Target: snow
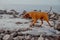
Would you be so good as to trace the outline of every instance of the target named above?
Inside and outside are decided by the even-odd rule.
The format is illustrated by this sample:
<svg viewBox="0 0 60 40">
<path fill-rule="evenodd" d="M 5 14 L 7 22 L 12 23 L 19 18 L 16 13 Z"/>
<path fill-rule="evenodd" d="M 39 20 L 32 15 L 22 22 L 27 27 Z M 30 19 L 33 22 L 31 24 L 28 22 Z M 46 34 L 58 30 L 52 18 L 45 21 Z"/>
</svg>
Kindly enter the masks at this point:
<svg viewBox="0 0 60 40">
<path fill-rule="evenodd" d="M 31 28 L 29 27 L 30 23 L 30 20 L 18 18 L 8 18 L 13 16 L 11 15 L 3 15 L 3 18 L 0 19 L 0 29 L 5 29 L 12 30 L 22 28 Z M 60 33 L 59 31 L 53 29 L 53 27 L 50 27 L 47 23 L 45 20 L 42 26 L 43 27 L 33 27 L 32 30 L 29 30 L 21 33 L 28 33 L 29 34 L 38 35 L 42 33 L 46 33 L 47 35 L 51 35 Z M 22 24 L 16 24 L 16 22 L 22 22 Z M 53 25 L 54 25 L 52 21 L 48 21 Z M 39 23 L 36 23 L 37 26 L 37 24 L 40 25 L 40 22 L 38 19 Z M 28 22 L 26 25 L 25 22 Z"/>
</svg>

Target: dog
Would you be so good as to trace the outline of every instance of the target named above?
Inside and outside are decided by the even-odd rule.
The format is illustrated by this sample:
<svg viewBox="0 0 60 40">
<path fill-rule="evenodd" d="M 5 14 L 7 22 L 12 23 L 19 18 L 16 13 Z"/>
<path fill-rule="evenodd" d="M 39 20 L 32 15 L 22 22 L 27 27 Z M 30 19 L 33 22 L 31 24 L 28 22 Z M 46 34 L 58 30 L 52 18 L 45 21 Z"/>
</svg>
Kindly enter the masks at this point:
<svg viewBox="0 0 60 40">
<path fill-rule="evenodd" d="M 32 22 L 30 26 L 32 27 L 32 25 L 33 27 L 39 18 L 41 21 L 40 27 L 41 25 L 42 27 L 43 21 L 44 20 L 48 23 L 50 27 L 52 27 L 50 23 L 49 24 L 49 20 L 48 13 L 46 12 L 42 12 L 34 11 L 30 11 L 32 12 L 28 12 L 22 16 L 24 17 L 22 18 L 32 18 Z"/>
</svg>

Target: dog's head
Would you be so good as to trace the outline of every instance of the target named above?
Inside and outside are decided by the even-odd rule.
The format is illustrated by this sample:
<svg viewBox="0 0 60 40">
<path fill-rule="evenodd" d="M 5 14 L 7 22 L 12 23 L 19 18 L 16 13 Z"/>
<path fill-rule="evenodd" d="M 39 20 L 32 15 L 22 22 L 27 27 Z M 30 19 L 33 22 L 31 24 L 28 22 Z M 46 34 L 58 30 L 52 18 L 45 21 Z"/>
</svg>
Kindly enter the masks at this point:
<svg viewBox="0 0 60 40">
<path fill-rule="evenodd" d="M 24 14 L 22 18 L 31 19 L 30 15 L 27 13 L 25 14 Z"/>
</svg>

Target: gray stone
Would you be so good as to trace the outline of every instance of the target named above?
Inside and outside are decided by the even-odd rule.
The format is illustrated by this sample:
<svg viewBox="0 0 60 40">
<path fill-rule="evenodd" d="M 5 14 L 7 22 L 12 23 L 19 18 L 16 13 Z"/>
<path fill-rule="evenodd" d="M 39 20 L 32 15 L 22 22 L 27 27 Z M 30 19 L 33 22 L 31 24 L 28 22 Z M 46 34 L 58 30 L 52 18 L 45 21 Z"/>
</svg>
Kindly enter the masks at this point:
<svg viewBox="0 0 60 40">
<path fill-rule="evenodd" d="M 34 36 L 33 38 L 30 39 L 33 40 L 34 40 Z"/>
<path fill-rule="evenodd" d="M 18 32 L 18 36 L 22 36 L 24 35 L 20 32 Z"/>
<path fill-rule="evenodd" d="M 3 40 L 14 40 L 11 38 L 14 38 L 10 35 L 6 34 L 3 38 Z"/>
<path fill-rule="evenodd" d="M 0 40 L 3 38 L 2 34 L 1 36 L 0 34 Z"/>
<path fill-rule="evenodd" d="M 16 32 L 14 32 L 10 34 L 14 37 L 17 37 L 18 33 Z"/>
<path fill-rule="evenodd" d="M 22 22 L 16 22 L 16 24 L 22 24 Z"/>
<path fill-rule="evenodd" d="M 54 29 L 56 29 L 60 31 L 60 23 L 59 23 L 55 25 Z"/>
<path fill-rule="evenodd" d="M 26 38 L 24 39 L 28 40 L 31 40 L 31 36 L 29 35 L 24 37 Z"/>
<path fill-rule="evenodd" d="M 5 34 L 11 34 L 11 31 L 9 30 L 5 30 Z"/>
<path fill-rule="evenodd" d="M 13 40 L 20 40 L 18 39 L 20 38 L 17 37 L 13 38 Z"/>
<path fill-rule="evenodd" d="M 16 36 L 20 39 L 18 40 L 24 40 L 26 38 L 23 36 Z"/>
<path fill-rule="evenodd" d="M 0 32 L 1 33 L 5 33 L 5 30 L 1 29 Z"/>
</svg>

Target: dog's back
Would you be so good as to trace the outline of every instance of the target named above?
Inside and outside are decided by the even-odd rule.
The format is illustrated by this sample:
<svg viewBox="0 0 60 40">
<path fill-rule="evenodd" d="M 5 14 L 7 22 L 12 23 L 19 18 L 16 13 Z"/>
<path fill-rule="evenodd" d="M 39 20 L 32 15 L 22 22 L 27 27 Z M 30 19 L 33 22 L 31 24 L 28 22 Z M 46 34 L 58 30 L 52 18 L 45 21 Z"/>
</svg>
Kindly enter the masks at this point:
<svg viewBox="0 0 60 40">
<path fill-rule="evenodd" d="M 39 19 L 42 17 L 44 18 L 48 17 L 48 14 L 46 12 L 42 12 L 32 11 L 34 12 L 29 12 L 29 15 L 34 18 Z"/>
</svg>

